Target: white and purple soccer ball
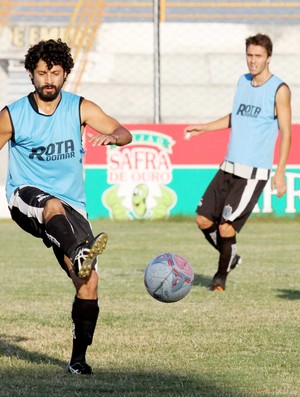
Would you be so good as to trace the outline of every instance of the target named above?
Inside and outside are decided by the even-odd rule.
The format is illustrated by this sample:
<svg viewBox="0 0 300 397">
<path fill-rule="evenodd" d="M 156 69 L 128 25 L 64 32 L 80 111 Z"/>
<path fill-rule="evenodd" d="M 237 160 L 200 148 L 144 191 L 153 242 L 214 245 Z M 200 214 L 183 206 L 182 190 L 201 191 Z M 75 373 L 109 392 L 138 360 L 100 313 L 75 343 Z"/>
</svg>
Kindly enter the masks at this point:
<svg viewBox="0 0 300 397">
<path fill-rule="evenodd" d="M 168 253 L 170 252 L 160 254 L 153 258 L 148 264 L 145 270 L 144 279 L 145 286 L 149 294 L 154 298 L 159 301 L 167 303 L 176 302 L 184 298 L 190 291 L 192 287 L 194 278 L 194 273 L 191 265 L 185 258 L 175 253 Z"/>
</svg>

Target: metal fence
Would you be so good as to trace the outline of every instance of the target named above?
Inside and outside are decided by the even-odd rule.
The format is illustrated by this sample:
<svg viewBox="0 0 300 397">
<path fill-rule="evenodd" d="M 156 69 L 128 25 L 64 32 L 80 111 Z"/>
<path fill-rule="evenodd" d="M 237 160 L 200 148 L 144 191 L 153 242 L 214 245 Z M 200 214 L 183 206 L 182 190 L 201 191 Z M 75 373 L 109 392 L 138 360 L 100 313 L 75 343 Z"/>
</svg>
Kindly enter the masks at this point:
<svg viewBox="0 0 300 397">
<path fill-rule="evenodd" d="M 33 89 L 23 66 L 24 55 L 30 45 L 41 39 L 62 37 L 71 45 L 76 67 L 69 77 L 65 88 L 97 102 L 104 110 L 124 123 L 184 123 L 203 122 L 230 112 L 235 87 L 238 77 L 246 71 L 244 42 L 247 36 L 260 32 L 270 35 L 274 43 L 274 54 L 270 69 L 288 83 L 293 92 L 293 123 L 300 123 L 300 75 L 299 71 L 300 49 L 300 6 L 299 2 L 261 1 L 170 1 L 164 0 L 142 1 L 104 1 L 100 0 L 56 1 L 0 1 L 0 76 L 2 83 L 0 102 L 1 107 Z"/>
</svg>

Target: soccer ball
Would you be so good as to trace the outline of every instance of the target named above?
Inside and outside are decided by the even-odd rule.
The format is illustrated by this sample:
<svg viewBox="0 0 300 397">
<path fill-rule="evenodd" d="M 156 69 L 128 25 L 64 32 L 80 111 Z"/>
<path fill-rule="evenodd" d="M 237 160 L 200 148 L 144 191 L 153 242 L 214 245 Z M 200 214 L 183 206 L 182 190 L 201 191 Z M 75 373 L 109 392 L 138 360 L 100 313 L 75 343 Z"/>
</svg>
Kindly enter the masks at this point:
<svg viewBox="0 0 300 397">
<path fill-rule="evenodd" d="M 193 269 L 187 260 L 181 256 L 175 253 L 161 253 L 150 261 L 145 269 L 144 280 L 145 286 L 149 294 L 158 301 L 169 303 L 178 301 L 184 298 L 191 290 L 194 278 Z"/>
</svg>

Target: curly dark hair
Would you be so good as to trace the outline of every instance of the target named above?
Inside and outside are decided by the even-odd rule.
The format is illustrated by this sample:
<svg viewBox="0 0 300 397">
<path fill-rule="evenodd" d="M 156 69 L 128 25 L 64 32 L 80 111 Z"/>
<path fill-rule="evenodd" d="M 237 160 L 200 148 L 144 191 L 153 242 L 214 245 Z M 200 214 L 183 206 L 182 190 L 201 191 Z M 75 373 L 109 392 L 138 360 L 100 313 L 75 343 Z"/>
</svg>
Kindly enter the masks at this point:
<svg viewBox="0 0 300 397">
<path fill-rule="evenodd" d="M 46 63 L 49 70 L 51 70 L 54 65 L 60 65 L 67 74 L 69 74 L 74 65 L 74 62 L 71 54 L 69 46 L 60 39 L 55 40 L 51 39 L 45 41 L 44 39 L 35 45 L 30 47 L 25 57 L 25 69 L 30 72 L 33 73 L 36 66 L 39 61 L 42 60 Z"/>
</svg>

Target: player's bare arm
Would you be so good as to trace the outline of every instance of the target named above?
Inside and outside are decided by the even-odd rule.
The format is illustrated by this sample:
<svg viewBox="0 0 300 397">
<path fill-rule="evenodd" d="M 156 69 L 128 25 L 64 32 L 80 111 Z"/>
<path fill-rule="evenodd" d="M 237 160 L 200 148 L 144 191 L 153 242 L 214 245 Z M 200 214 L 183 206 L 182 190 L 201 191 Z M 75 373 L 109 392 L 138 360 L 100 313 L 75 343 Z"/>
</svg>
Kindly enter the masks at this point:
<svg viewBox="0 0 300 397">
<path fill-rule="evenodd" d="M 287 161 L 291 143 L 291 94 L 289 89 L 286 85 L 282 85 L 278 91 L 276 97 L 276 113 L 278 118 L 278 122 L 280 131 L 280 150 L 279 159 L 276 171 L 274 176 L 272 180 L 272 189 L 277 188 L 277 197 L 281 197 L 286 193 L 285 170 Z"/>
<path fill-rule="evenodd" d="M 114 144 L 114 145 L 121 146 L 125 145 L 131 142 L 132 138 L 131 133 L 116 120 L 110 116 L 107 115 L 98 105 L 91 101 L 84 99 L 81 105 L 81 119 L 82 123 L 89 126 L 95 130 L 100 134 L 98 135 L 93 135 L 89 137 L 89 141 L 93 143 L 93 146 L 98 146 Z"/>
<path fill-rule="evenodd" d="M 229 114 L 219 119 L 205 124 L 199 125 L 193 125 L 186 127 L 184 131 L 184 135 L 185 139 L 189 139 L 192 137 L 206 132 L 215 131 L 226 129 L 230 127 L 230 125 L 231 115 Z"/>
<path fill-rule="evenodd" d="M 8 111 L 5 107 L 0 113 L 0 149 L 2 149 L 5 144 L 12 138 L 12 132 L 13 134 L 12 127 Z"/>
</svg>

